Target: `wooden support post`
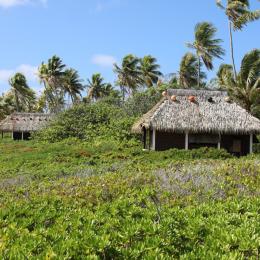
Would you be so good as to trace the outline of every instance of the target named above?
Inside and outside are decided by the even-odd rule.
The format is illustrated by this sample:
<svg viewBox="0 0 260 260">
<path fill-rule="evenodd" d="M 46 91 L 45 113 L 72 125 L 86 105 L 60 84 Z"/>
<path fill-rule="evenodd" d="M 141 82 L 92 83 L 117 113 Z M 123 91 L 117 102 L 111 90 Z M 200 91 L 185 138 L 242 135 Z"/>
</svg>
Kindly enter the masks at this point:
<svg viewBox="0 0 260 260">
<path fill-rule="evenodd" d="M 253 134 L 250 134 L 250 143 L 249 150 L 250 154 L 253 153 Z"/>
<path fill-rule="evenodd" d="M 221 134 L 219 134 L 218 147 L 219 151 L 221 148 Z"/>
<path fill-rule="evenodd" d="M 146 150 L 147 146 L 146 148 L 147 144 L 147 133 L 146 128 L 143 128 L 142 133 L 143 131 L 143 150 Z"/>
<path fill-rule="evenodd" d="M 185 150 L 189 150 L 189 135 L 187 131 L 185 134 Z"/>
<path fill-rule="evenodd" d="M 152 142 L 152 150 L 156 150 L 156 131 L 157 130 L 153 129 Z"/>
</svg>

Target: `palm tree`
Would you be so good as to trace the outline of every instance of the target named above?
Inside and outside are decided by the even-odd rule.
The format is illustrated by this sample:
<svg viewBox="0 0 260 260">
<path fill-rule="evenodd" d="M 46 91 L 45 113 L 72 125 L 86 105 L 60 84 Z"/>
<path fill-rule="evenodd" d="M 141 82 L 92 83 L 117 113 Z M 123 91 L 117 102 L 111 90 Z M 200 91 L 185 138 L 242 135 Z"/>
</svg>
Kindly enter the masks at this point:
<svg viewBox="0 0 260 260">
<path fill-rule="evenodd" d="M 243 59 L 241 65 L 240 71 L 237 76 L 236 81 L 233 76 L 233 73 L 227 70 L 226 71 L 225 77 L 222 77 L 224 80 L 223 84 L 228 91 L 231 97 L 232 97 L 243 107 L 248 111 L 255 115 L 260 113 L 260 49 L 255 49 L 246 54 Z"/>
<path fill-rule="evenodd" d="M 82 80 L 81 80 L 77 71 L 73 69 L 68 69 L 66 70 L 65 70 L 63 78 L 63 86 L 65 93 L 69 95 L 73 104 L 74 104 L 80 99 L 78 98 L 82 96 L 81 93 L 84 89 L 86 87 L 82 84 Z"/>
<path fill-rule="evenodd" d="M 107 84 L 105 82 L 104 84 L 104 79 L 101 75 L 100 73 L 97 73 L 92 75 L 91 79 L 88 79 L 88 83 L 86 87 L 87 87 L 88 91 L 88 95 L 87 98 L 91 100 L 95 100 L 95 101 L 102 97 L 103 97 L 105 88 L 106 88 Z"/>
<path fill-rule="evenodd" d="M 141 59 L 140 60 L 140 69 L 143 79 L 143 80 L 147 86 L 147 87 L 151 87 L 158 82 L 159 77 L 163 75 L 162 74 L 159 70 L 160 69 L 160 65 L 157 64 L 157 59 L 153 57 L 150 55 L 146 56 L 145 56 Z"/>
<path fill-rule="evenodd" d="M 233 69 L 232 65 L 226 64 L 221 64 L 217 73 L 217 82 L 220 88 L 225 88 L 226 82 L 228 78 L 233 77 Z"/>
<path fill-rule="evenodd" d="M 196 86 L 198 78 L 198 66 L 199 66 L 197 58 L 194 54 L 190 53 L 186 53 L 183 57 L 181 61 L 179 70 L 178 75 L 178 85 L 179 85 L 185 88 L 191 88 L 195 86 Z M 200 72 L 200 82 L 201 80 L 206 78 L 206 74 L 204 72 Z"/>
<path fill-rule="evenodd" d="M 195 49 L 198 60 L 198 78 L 197 83 L 200 88 L 201 74 L 200 70 L 201 66 L 201 59 L 208 70 L 212 70 L 213 68 L 213 58 L 220 58 L 220 60 L 225 53 L 224 49 L 219 44 L 223 41 L 220 39 L 216 39 L 215 36 L 217 30 L 211 23 L 205 22 L 201 22 L 203 23 L 198 23 L 195 27 L 195 40 L 193 43 L 189 43 L 187 44 L 189 48 Z"/>
<path fill-rule="evenodd" d="M 36 99 L 34 91 L 28 86 L 26 78 L 22 73 L 16 73 L 11 79 L 10 77 L 9 83 L 11 86 L 11 91 L 14 96 L 14 98 L 16 109 L 17 112 L 21 112 L 21 110 L 25 110 L 26 108 L 31 111 L 32 107 L 32 106 Z"/>
<path fill-rule="evenodd" d="M 231 51 L 231 55 L 233 70 L 235 80 L 237 76 L 237 75 L 234 57 L 233 37 L 232 32 L 232 31 L 241 30 L 242 30 L 244 26 L 248 24 L 250 22 L 259 19 L 260 15 L 260 11 L 259 10 L 255 11 L 250 11 L 250 7 L 249 0 L 227 0 L 226 6 L 222 5 L 222 0 L 216 0 L 217 5 L 222 9 L 225 10 L 225 13 L 228 18 L 229 22 L 230 47 Z"/>
<path fill-rule="evenodd" d="M 122 92 L 123 100 L 125 100 L 125 95 L 127 90 L 129 93 L 133 93 L 137 88 L 143 84 L 142 74 L 139 67 L 138 66 L 139 62 L 138 58 L 130 54 L 124 57 L 122 63 L 122 64 L 120 68 L 117 64 L 114 64 L 114 71 L 117 75 L 117 80 L 116 84 L 120 86 Z"/>
<path fill-rule="evenodd" d="M 58 57 L 57 56 L 53 56 L 52 58 L 48 60 L 47 64 L 43 63 L 40 66 L 38 70 L 38 75 L 40 79 L 40 83 L 44 84 L 45 90 L 44 90 L 46 97 L 46 99 L 49 105 L 49 109 L 53 112 L 58 112 L 64 104 L 64 93 L 63 84 L 65 64 L 63 64 L 62 60 Z"/>
</svg>

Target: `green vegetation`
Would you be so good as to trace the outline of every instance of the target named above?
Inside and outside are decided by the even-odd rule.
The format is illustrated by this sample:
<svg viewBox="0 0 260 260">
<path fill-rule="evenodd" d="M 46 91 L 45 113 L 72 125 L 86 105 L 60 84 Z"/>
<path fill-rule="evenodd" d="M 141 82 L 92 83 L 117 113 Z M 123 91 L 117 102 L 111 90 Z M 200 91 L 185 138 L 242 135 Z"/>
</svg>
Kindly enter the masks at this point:
<svg viewBox="0 0 260 260">
<path fill-rule="evenodd" d="M 171 150 L 164 152 L 143 152 L 140 146 L 132 141 L 100 140 L 96 139 L 90 142 L 71 138 L 58 143 L 50 144 L 32 141 L 15 143 L 5 139 L 0 144 L 1 159 L 0 166 L 0 255 L 2 259 L 24 259 L 28 258 L 43 259 L 83 259 L 87 256 L 92 259 L 153 258 L 161 259 L 182 258 L 198 258 L 203 259 L 224 257 L 240 259 L 245 258 L 258 259 L 260 243 L 259 209 L 260 159 L 259 155 L 238 159 L 224 152 L 206 148 L 192 151 Z"/>
<path fill-rule="evenodd" d="M 170 80 L 165 80 L 155 57 L 149 55 L 139 58 L 132 54 L 126 55 L 120 64 L 113 64 L 116 77 L 115 88 L 98 73 L 92 75 L 85 86 L 77 71 L 64 64 L 61 58 L 55 55 L 38 67 L 38 78 L 45 88 L 41 96 L 36 97 L 23 74 L 18 73 L 10 79 L 11 90 L 0 96 L 0 120 L 14 112 L 49 112 L 57 114 L 54 121 L 45 129 L 33 135 L 33 139 L 28 142 L 14 142 L 7 138 L 0 140 L 0 259 L 260 259 L 260 145 L 255 146 L 256 154 L 237 159 L 225 151 L 206 148 L 189 151 L 172 149 L 164 152 L 142 151 L 140 137 L 131 134 L 130 129 L 136 118 L 147 112 L 160 100 L 162 91 L 168 88 L 209 88 L 204 80 L 208 76 L 201 70 L 203 63 L 208 70 L 212 70 L 214 58 L 222 58 L 224 51 L 220 44 L 223 40 L 216 38 L 217 29 L 210 22 L 202 22 L 195 27 L 195 41 L 188 45 L 195 53 L 188 53 L 181 59 L 179 72 L 171 74 Z M 249 22 L 259 18 L 259 11 L 250 11 L 248 0 L 228 1 L 225 6 L 218 0 L 217 4 L 224 10 L 229 20 L 230 32 L 232 65 L 222 64 L 217 75 L 215 88 L 227 89 L 231 97 L 248 111 L 259 117 L 260 61 L 259 50 L 253 50 L 244 57 L 240 72 L 236 72 L 233 50 L 232 30 L 240 30 Z"/>
<path fill-rule="evenodd" d="M 156 102 L 156 93 L 149 99 L 151 89 L 146 92 L 137 94 L 123 104 L 115 105 L 115 99 L 103 100 L 93 103 L 77 105 L 61 114 L 45 129 L 34 136 L 34 140 L 27 142 L 14 142 L 7 138 L 0 141 L 0 259 L 87 259 L 167 259 L 178 258 L 189 259 L 193 258 L 206 259 L 210 258 L 258 259 L 260 244 L 259 208 L 260 176 L 260 158 L 259 154 L 237 159 L 223 150 L 204 148 L 189 151 L 173 149 L 163 152 L 143 151 L 137 136 L 131 135 L 129 129 L 137 116 L 145 111 Z M 135 109 L 143 100 L 148 100 L 139 110 Z"/>
</svg>

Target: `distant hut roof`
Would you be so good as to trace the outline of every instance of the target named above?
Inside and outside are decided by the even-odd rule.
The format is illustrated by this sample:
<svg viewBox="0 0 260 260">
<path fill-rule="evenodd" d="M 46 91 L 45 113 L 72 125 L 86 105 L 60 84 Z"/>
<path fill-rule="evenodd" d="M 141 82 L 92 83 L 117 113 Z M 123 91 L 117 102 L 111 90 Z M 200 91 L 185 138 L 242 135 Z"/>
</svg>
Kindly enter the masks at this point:
<svg viewBox="0 0 260 260">
<path fill-rule="evenodd" d="M 5 118 L 4 120 L 0 122 L 0 131 L 9 132 L 31 132 L 36 131 L 42 128 L 53 118 L 53 114 L 33 113 L 13 113 Z"/>
<path fill-rule="evenodd" d="M 147 129 L 155 129 L 159 131 L 185 133 L 183 132 L 198 133 L 214 133 L 237 134 L 255 134 L 260 133 L 260 120 L 254 117 L 237 104 L 228 100 L 228 96 L 226 92 L 222 91 L 190 90 L 184 89 L 171 89 L 167 91 L 167 96 L 161 99 L 161 101 L 147 113 L 140 118 L 133 126 L 132 131 L 136 133 L 141 133 L 143 126 Z M 173 100 L 176 98 L 175 102 L 170 99 L 174 95 Z"/>
</svg>

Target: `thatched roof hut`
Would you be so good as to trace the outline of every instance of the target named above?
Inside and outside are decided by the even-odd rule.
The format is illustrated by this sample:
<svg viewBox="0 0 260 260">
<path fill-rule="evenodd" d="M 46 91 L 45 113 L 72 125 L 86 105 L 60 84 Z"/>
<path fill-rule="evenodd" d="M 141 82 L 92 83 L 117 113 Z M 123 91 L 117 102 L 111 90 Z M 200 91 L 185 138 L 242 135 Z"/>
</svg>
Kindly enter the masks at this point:
<svg viewBox="0 0 260 260">
<path fill-rule="evenodd" d="M 27 137 L 28 133 L 30 133 L 41 129 L 52 120 L 53 116 L 52 114 L 34 113 L 17 113 L 17 112 L 8 116 L 2 121 L 0 123 L 0 131 L 5 132 L 10 132 L 16 135 L 18 140 L 19 139 L 23 139 L 24 133 Z M 21 133 L 22 135 L 19 134 Z"/>
<path fill-rule="evenodd" d="M 182 134 L 205 135 L 251 135 L 260 133 L 260 120 L 254 117 L 237 104 L 231 101 L 226 92 L 222 91 L 190 90 L 184 89 L 169 89 L 159 103 L 137 121 L 131 130 L 136 133 L 142 133 L 145 129 L 145 131 L 165 133 L 164 140 L 167 133 L 172 133 L 180 135 Z M 158 146 L 160 146 L 160 138 L 158 137 Z M 155 150 L 157 145 L 153 144 L 153 146 Z"/>
</svg>

